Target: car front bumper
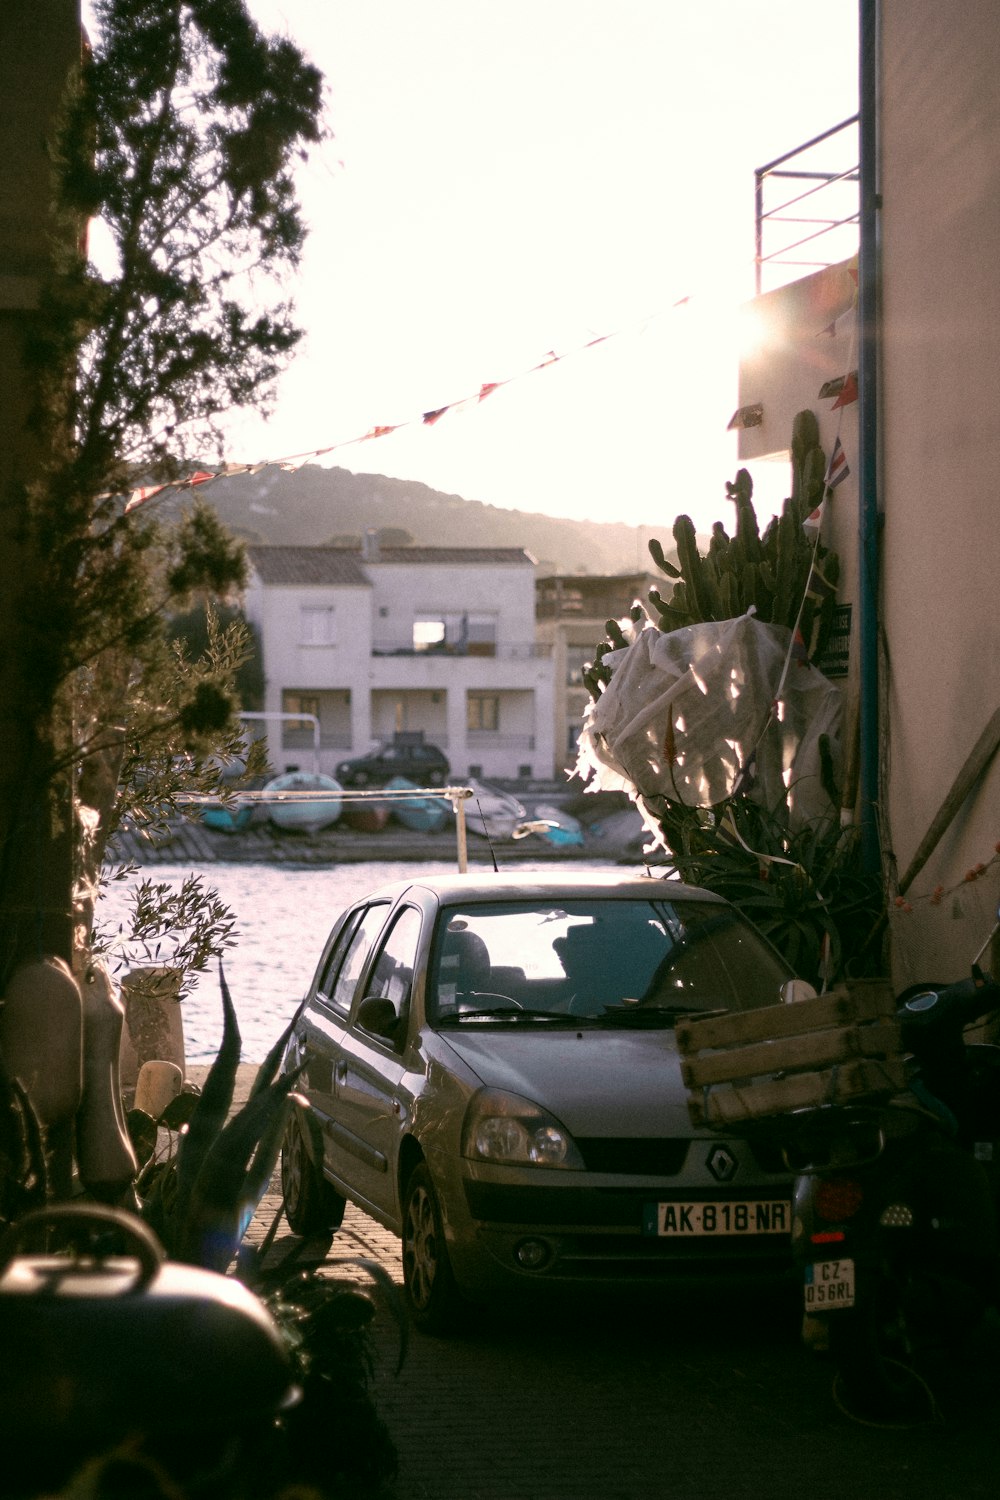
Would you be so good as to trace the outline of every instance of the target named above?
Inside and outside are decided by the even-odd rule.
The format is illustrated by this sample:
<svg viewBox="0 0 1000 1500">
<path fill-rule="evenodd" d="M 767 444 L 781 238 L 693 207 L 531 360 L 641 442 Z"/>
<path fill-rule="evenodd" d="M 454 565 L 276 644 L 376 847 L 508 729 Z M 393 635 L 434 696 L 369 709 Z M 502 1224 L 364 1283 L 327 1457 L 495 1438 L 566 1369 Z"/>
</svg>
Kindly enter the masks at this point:
<svg viewBox="0 0 1000 1500">
<path fill-rule="evenodd" d="M 680 1201 L 676 1182 L 667 1190 L 662 1183 L 592 1186 L 572 1183 L 556 1186 L 493 1182 L 480 1178 L 465 1180 L 463 1200 L 447 1221 L 446 1236 L 456 1279 L 469 1295 L 546 1286 L 569 1285 L 645 1285 L 658 1281 L 673 1285 L 733 1285 L 782 1282 L 793 1275 L 790 1233 L 700 1234 L 658 1235 L 649 1228 L 657 1202 Z M 769 1191 L 756 1185 L 745 1201 L 787 1204 L 785 1223 L 791 1223 L 790 1196 L 786 1182 Z M 722 1204 L 739 1196 L 731 1191 L 691 1191 L 683 1200 Z"/>
</svg>

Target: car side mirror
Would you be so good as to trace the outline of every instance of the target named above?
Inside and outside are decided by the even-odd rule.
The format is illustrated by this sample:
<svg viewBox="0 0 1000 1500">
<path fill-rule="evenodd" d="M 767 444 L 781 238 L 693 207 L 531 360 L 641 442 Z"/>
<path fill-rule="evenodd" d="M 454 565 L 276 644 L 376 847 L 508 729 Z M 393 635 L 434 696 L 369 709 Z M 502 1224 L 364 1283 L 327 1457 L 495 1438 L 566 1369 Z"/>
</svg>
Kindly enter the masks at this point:
<svg viewBox="0 0 1000 1500">
<path fill-rule="evenodd" d="M 370 995 L 363 999 L 358 1009 L 357 1022 L 361 1028 L 374 1035 L 394 1041 L 399 1018 L 392 1001 L 382 996 Z"/>
</svg>

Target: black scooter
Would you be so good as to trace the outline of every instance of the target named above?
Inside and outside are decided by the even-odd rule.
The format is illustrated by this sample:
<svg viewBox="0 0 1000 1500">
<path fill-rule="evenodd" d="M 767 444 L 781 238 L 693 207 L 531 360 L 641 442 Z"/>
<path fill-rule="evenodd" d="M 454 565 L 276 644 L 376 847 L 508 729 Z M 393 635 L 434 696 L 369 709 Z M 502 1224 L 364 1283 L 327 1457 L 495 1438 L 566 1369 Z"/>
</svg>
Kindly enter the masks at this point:
<svg viewBox="0 0 1000 1500">
<path fill-rule="evenodd" d="M 787 1165 L 795 1175 L 792 1249 L 804 1281 L 805 1341 L 831 1352 L 843 1405 L 853 1415 L 876 1420 L 918 1420 L 936 1411 L 940 1381 L 948 1381 L 947 1364 L 1000 1298 L 1000 1047 L 966 1042 L 963 1028 L 1000 1010 L 1000 985 L 978 967 L 993 932 L 973 961 L 970 977 L 957 983 L 913 985 L 899 996 L 897 1013 L 908 1070 L 908 1090 L 881 1105 L 826 1106 L 787 1115 L 782 1140 Z"/>
</svg>

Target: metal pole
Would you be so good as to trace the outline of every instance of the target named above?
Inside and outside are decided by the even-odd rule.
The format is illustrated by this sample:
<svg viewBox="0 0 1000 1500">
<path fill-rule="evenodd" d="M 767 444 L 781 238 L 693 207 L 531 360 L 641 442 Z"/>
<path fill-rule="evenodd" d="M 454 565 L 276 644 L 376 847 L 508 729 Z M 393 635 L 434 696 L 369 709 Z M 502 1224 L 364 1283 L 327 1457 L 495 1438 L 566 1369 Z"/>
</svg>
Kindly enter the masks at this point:
<svg viewBox="0 0 1000 1500">
<path fill-rule="evenodd" d="M 466 832 L 465 797 L 460 795 L 454 799 L 456 822 L 456 829 L 458 868 L 459 873 L 466 873 L 468 868 Z"/>
<path fill-rule="evenodd" d="M 760 296 L 762 288 L 763 240 L 764 169 L 756 169 L 755 174 L 755 281 L 756 295 Z"/>
<path fill-rule="evenodd" d="M 879 268 L 878 85 L 879 0 L 860 0 L 860 73 L 859 77 L 860 209 L 858 301 L 859 341 L 859 668 L 860 712 L 859 776 L 862 862 L 867 873 L 876 874 L 882 869 L 877 813 L 879 802 L 879 752 L 880 738 L 878 661 L 879 564 L 878 411 L 877 355 Z"/>
</svg>

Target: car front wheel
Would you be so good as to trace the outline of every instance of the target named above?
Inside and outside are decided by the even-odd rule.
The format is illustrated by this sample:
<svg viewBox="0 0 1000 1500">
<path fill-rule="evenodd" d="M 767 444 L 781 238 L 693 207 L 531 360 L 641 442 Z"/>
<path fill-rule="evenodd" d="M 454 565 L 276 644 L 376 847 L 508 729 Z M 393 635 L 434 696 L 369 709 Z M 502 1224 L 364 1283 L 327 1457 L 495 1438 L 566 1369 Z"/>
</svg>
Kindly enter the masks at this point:
<svg viewBox="0 0 1000 1500">
<path fill-rule="evenodd" d="M 347 1202 L 326 1180 L 321 1169 L 311 1159 L 298 1120 L 293 1117 L 288 1121 L 281 1151 L 281 1183 L 288 1223 L 294 1234 L 306 1236 L 334 1231 L 341 1226 Z"/>
<path fill-rule="evenodd" d="M 417 1328 L 426 1333 L 440 1334 L 452 1331 L 459 1321 L 463 1303 L 456 1286 L 444 1238 L 440 1209 L 429 1171 L 422 1162 L 414 1170 L 407 1183 L 404 1200 L 402 1250 L 404 1287 L 412 1318 Z"/>
</svg>

